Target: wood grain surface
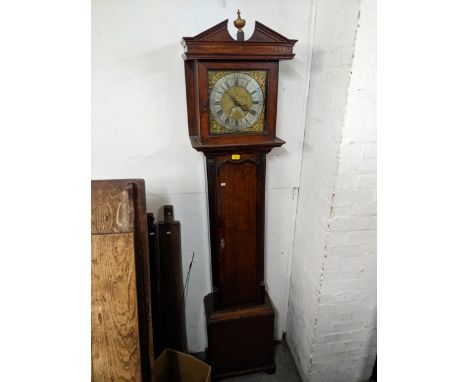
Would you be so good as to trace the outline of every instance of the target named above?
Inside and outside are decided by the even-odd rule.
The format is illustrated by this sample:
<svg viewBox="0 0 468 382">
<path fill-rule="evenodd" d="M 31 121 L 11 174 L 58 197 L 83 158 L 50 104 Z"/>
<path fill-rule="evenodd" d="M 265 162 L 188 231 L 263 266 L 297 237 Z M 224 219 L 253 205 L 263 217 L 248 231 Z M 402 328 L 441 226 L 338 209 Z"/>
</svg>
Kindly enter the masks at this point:
<svg viewBox="0 0 468 382">
<path fill-rule="evenodd" d="M 124 232 L 132 232 L 134 228 L 134 219 L 135 221 L 132 193 L 133 188 L 131 183 L 125 184 L 119 184 L 118 182 L 104 181 L 94 181 L 92 188 L 92 199 L 91 197 L 92 210 L 91 229 L 93 234 L 119 233 Z"/>
<path fill-rule="evenodd" d="M 92 235 L 92 378 L 92 382 L 123 381 L 141 381 L 140 353 L 136 285 L 134 250 L 134 233 L 123 233 L 119 234 Z"/>
</svg>

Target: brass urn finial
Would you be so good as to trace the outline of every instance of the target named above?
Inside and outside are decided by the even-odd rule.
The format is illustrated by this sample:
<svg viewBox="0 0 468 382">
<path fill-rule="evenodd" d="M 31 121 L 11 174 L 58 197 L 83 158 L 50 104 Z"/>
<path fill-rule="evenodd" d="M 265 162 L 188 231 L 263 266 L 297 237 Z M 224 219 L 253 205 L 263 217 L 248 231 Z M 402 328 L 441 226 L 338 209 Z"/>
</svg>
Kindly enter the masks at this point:
<svg viewBox="0 0 468 382">
<path fill-rule="evenodd" d="M 240 17 L 240 10 L 238 10 L 237 13 L 237 19 L 233 21 L 234 26 L 238 29 L 237 36 L 237 40 L 240 41 L 244 41 L 244 33 L 242 29 L 245 26 L 246 22 L 245 20 Z"/>
<path fill-rule="evenodd" d="M 245 26 L 246 22 L 245 20 L 240 17 L 240 10 L 238 10 L 237 13 L 237 19 L 233 22 L 235 27 L 237 28 L 239 32 L 242 32 L 242 28 Z"/>
</svg>

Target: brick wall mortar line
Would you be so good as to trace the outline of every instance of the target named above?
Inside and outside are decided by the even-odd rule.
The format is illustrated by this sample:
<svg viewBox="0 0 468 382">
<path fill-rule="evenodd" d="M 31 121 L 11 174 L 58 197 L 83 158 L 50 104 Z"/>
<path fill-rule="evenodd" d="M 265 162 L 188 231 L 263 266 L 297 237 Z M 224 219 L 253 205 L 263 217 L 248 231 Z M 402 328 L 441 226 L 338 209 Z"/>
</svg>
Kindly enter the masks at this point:
<svg viewBox="0 0 468 382">
<path fill-rule="evenodd" d="M 349 91 L 351 83 L 352 74 L 352 70 L 355 58 L 357 34 L 359 29 L 361 12 L 359 11 L 354 36 L 352 61 L 350 65 L 349 78 L 347 89 L 345 111 L 343 118 L 343 123 L 339 124 L 341 128 L 340 133 L 340 137 L 338 147 L 336 169 L 331 202 L 328 220 L 326 236 L 321 266 L 321 270 L 319 287 L 317 301 L 317 307 L 314 319 L 314 323 L 312 335 L 312 347 L 309 362 L 308 378 L 310 382 L 312 378 L 312 371 L 314 352 L 313 344 L 317 338 L 316 334 L 320 312 L 320 300 L 322 292 L 325 262 L 327 258 L 328 244 L 328 238 L 329 238 L 331 222 L 333 215 L 335 193 L 337 186 L 337 181 L 339 174 L 341 153 L 343 136 L 343 130 L 345 126 L 346 117 L 348 112 L 349 96 Z M 362 0 L 360 2 L 359 9 L 361 6 Z"/>
</svg>

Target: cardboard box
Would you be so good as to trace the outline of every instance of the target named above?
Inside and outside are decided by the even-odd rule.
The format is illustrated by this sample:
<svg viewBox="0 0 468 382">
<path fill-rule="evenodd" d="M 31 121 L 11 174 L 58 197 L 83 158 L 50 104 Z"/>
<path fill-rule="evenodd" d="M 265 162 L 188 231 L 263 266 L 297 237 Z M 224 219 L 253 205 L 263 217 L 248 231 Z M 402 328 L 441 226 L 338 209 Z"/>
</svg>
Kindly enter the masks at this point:
<svg viewBox="0 0 468 382">
<path fill-rule="evenodd" d="M 188 354 L 183 353 L 170 349 L 165 349 L 154 363 L 152 368 L 153 382 L 211 382 L 211 367 L 200 360 Z"/>
</svg>

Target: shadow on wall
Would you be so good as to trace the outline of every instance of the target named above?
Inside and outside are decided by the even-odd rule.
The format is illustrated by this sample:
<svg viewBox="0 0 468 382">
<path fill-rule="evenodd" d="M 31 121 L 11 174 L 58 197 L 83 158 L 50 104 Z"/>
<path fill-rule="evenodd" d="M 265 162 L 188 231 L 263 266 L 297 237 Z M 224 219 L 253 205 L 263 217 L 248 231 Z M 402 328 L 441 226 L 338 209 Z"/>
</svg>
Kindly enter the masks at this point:
<svg viewBox="0 0 468 382">
<path fill-rule="evenodd" d="M 375 365 L 376 361 L 377 343 L 377 328 L 376 307 L 375 309 L 373 318 L 369 324 L 369 326 L 375 328 L 372 332 L 364 341 L 365 345 L 369 350 L 366 362 L 367 365 Z M 369 378 L 368 369 L 363 369 L 360 376 L 362 380 L 364 378 Z M 377 382 L 376 376 L 374 381 L 371 375 L 371 381 Z"/>
</svg>

